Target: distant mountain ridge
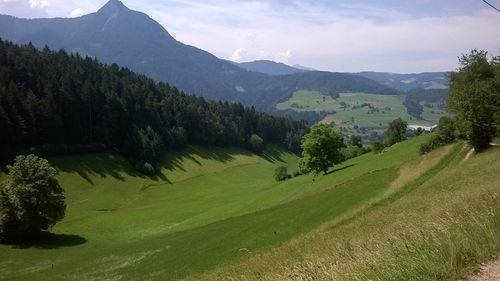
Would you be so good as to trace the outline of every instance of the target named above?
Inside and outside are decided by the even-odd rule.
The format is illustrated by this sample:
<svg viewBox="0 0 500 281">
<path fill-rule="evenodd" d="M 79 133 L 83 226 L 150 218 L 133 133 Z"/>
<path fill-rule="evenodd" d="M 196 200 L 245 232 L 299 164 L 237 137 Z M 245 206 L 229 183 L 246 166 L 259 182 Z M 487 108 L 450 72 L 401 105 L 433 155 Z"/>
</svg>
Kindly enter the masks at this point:
<svg viewBox="0 0 500 281">
<path fill-rule="evenodd" d="M 30 19 L 22 19 L 0 14 L 0 37 L 17 43 L 27 43 L 32 42 L 35 47 L 42 48 L 46 45 L 55 50 L 63 48 L 67 51 L 97 58 L 105 63 L 115 63 L 148 76 L 158 81 L 163 81 L 190 93 L 212 98 L 252 105 L 268 110 L 273 109 L 275 104 L 289 97 L 297 90 L 307 87 L 325 92 L 331 95 L 336 95 L 340 92 L 358 91 L 381 94 L 398 94 L 398 91 L 367 78 L 358 75 L 323 72 L 304 72 L 287 75 L 274 76 L 246 70 L 195 47 L 184 44 L 176 40 L 158 23 L 143 13 L 131 10 L 117 0 L 111 0 L 96 12 L 76 18 Z"/>
<path fill-rule="evenodd" d="M 415 73 L 405 74 L 382 72 L 359 72 L 358 75 L 371 79 L 389 87 L 405 92 L 410 90 L 415 89 L 421 88 L 426 90 L 437 89 L 449 89 L 449 72 L 431 72 Z"/>
<path fill-rule="evenodd" d="M 236 65 L 241 67 L 250 71 L 259 72 L 271 75 L 286 75 L 305 72 L 306 70 L 293 67 L 283 63 L 266 60 L 257 60 L 255 61 L 237 63 Z"/>
</svg>

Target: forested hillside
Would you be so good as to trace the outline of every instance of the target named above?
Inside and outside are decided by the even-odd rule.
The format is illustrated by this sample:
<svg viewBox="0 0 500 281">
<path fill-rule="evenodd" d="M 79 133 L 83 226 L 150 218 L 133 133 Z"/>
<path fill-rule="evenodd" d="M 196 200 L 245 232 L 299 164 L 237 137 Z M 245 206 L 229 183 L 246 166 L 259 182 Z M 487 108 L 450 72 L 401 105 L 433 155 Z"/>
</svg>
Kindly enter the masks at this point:
<svg viewBox="0 0 500 281">
<path fill-rule="evenodd" d="M 357 75 L 322 72 L 297 73 L 292 76 L 273 76 L 246 70 L 227 61 L 220 59 L 208 52 L 179 42 L 160 24 L 145 14 L 128 8 L 118 0 L 111 0 L 96 12 L 75 18 L 58 18 L 24 19 L 0 14 L 0 37 L 18 44 L 32 44 L 41 50 L 45 45 L 55 50 L 64 49 L 68 52 L 94 57 L 107 64 L 115 63 L 156 80 L 168 83 L 192 94 L 203 96 L 207 98 L 237 102 L 263 110 L 272 111 L 276 104 L 289 98 L 297 90 L 319 90 L 328 95 L 336 95 L 342 92 L 359 91 L 376 94 L 397 94 L 398 91 L 367 78 Z"/>
<path fill-rule="evenodd" d="M 449 72 L 433 72 L 411 73 L 405 74 L 382 72 L 360 72 L 358 75 L 371 79 L 380 83 L 383 85 L 396 89 L 400 91 L 405 92 L 415 89 L 419 89 L 420 88 L 428 90 L 429 89 L 449 89 Z"/>
<path fill-rule="evenodd" d="M 165 83 L 157 83 L 148 78 L 116 65 L 105 65 L 88 57 L 84 58 L 62 51 L 54 52 L 45 47 L 41 52 L 32 45 L 18 46 L 0 39 L 0 140 L 0 160 L 10 161 L 15 154 L 31 150 L 43 154 L 53 154 L 85 151 L 106 148 L 116 150 L 140 167 L 149 167 L 158 161 L 163 151 L 188 144 L 247 147 L 251 134 L 257 134 L 266 142 L 283 144 L 296 152 L 299 148 L 299 140 L 307 128 L 303 123 L 258 112 L 242 105 L 225 102 L 208 101 L 201 97 L 190 96 Z"/>
<path fill-rule="evenodd" d="M 280 62 L 276 62 L 268 60 L 256 60 L 254 61 L 237 63 L 233 63 L 236 65 L 247 70 L 255 72 L 259 72 L 271 75 L 286 75 L 305 72 L 309 70 L 307 70 L 296 68 Z"/>
<path fill-rule="evenodd" d="M 408 91 L 405 99 L 404 104 L 407 109 L 408 114 L 413 116 L 419 119 L 424 111 L 424 105 L 435 107 L 445 110 L 449 93 L 449 89 L 428 89 L 417 88 Z"/>
</svg>

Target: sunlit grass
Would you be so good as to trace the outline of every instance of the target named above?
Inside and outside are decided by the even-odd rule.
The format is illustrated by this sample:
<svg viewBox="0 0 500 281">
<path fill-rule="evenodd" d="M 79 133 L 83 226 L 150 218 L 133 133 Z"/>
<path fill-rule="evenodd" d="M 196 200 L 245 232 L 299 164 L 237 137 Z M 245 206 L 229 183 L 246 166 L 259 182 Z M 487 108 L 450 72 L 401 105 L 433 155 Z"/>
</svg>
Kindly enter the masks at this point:
<svg viewBox="0 0 500 281">
<path fill-rule="evenodd" d="M 244 261 L 196 278 L 216 280 L 229 280 L 238 276 L 237 280 L 255 280 L 256 273 L 264 280 L 456 280 L 464 277 L 479 262 L 500 251 L 500 190 L 498 177 L 500 149 L 496 148 L 481 154 L 477 155 L 465 162 L 461 162 L 468 148 L 459 144 L 433 168 L 429 169 L 418 178 L 410 182 L 402 189 L 350 219 L 325 224 L 320 230 L 301 236 L 282 246 L 264 254 L 256 255 Z M 445 153 L 446 148 L 440 151 Z"/>
</svg>

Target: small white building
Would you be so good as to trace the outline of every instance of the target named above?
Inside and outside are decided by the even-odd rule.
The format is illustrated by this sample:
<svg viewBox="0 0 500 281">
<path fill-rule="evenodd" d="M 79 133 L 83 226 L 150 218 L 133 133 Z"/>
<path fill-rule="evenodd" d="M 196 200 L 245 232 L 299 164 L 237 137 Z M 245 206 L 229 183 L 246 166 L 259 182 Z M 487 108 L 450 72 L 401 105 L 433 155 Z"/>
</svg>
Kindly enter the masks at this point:
<svg viewBox="0 0 500 281">
<path fill-rule="evenodd" d="M 429 132 L 433 130 L 438 126 L 436 125 L 430 126 L 414 125 L 408 125 L 408 129 L 413 131 L 418 129 L 419 128 L 420 128 L 425 131 Z"/>
</svg>

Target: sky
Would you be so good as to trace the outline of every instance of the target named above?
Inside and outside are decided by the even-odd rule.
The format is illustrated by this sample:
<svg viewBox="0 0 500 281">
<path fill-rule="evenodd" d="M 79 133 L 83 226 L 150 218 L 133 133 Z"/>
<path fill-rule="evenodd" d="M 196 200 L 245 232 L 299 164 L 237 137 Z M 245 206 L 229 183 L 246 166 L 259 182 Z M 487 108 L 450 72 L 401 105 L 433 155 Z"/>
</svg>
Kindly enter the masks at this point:
<svg viewBox="0 0 500 281">
<path fill-rule="evenodd" d="M 349 72 L 368 71 L 382 71 L 404 73 L 455 70 L 458 66 L 458 57 L 474 48 L 486 50 L 492 55 L 500 55 L 500 12 L 495 11 L 480 0 L 359 0 L 355 1 L 337 0 L 166 0 L 122 0 L 126 7 L 146 13 L 157 21 L 173 36 L 179 41 L 208 51 L 220 58 L 233 60 L 239 62 L 266 59 L 293 65 L 298 64 L 320 70 Z M 26 18 L 53 17 L 75 17 L 97 11 L 107 0 L 78 1 L 74 0 L 0 0 L 0 13 Z M 500 8 L 500 0 L 489 0 L 490 3 Z"/>
</svg>

